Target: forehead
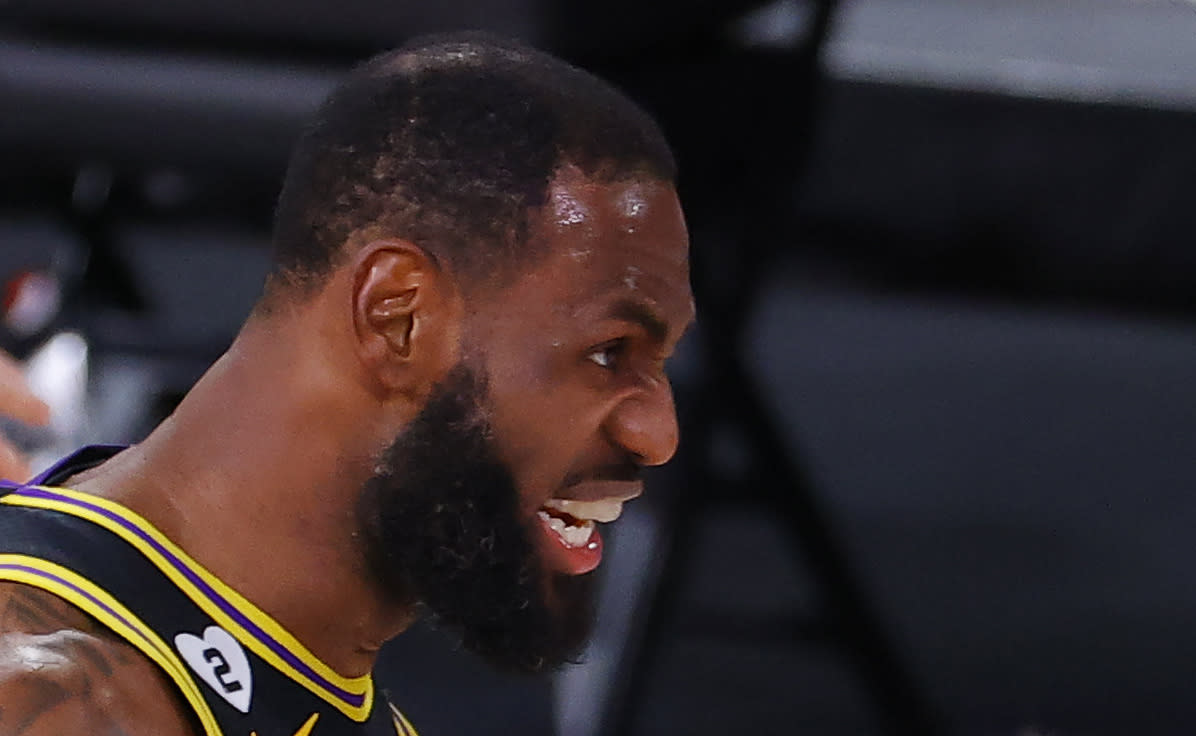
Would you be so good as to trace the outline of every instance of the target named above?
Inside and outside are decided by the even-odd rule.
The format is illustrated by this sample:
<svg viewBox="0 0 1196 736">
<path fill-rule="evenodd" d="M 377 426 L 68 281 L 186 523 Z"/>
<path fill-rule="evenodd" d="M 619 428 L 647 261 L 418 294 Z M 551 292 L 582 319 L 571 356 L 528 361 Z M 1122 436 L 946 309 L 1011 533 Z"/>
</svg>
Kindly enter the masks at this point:
<svg viewBox="0 0 1196 736">
<path fill-rule="evenodd" d="M 642 301 L 661 313 L 661 317 L 683 328 L 692 317 L 693 306 L 689 283 L 689 242 L 682 210 L 672 184 L 647 178 L 596 182 L 573 168 L 562 171 L 550 185 L 545 206 L 532 215 L 530 235 L 544 255 L 520 280 L 522 294 L 534 301 L 550 301 L 556 311 L 617 299 Z"/>
</svg>

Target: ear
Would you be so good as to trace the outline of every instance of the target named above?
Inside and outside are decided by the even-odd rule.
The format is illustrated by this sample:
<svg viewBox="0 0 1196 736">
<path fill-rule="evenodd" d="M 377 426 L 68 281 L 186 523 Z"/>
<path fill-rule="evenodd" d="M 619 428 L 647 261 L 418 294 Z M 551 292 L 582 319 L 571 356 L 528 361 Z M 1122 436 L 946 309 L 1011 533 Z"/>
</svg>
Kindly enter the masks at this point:
<svg viewBox="0 0 1196 736">
<path fill-rule="evenodd" d="M 456 288 L 450 276 L 421 248 L 403 240 L 380 240 L 369 243 L 357 252 L 354 272 L 353 315 L 358 357 L 382 394 L 421 397 L 455 365 L 459 348 L 461 311 Z"/>
</svg>

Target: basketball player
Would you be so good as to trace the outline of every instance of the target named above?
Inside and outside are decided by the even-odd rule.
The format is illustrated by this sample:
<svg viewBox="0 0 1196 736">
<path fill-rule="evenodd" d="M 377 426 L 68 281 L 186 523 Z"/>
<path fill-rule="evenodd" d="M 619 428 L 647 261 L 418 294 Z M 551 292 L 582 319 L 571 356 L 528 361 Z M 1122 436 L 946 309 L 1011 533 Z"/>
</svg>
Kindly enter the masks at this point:
<svg viewBox="0 0 1196 736">
<path fill-rule="evenodd" d="M 669 460 L 679 438 L 665 362 L 693 316 L 685 226 L 674 186 L 674 161 L 655 123 L 605 83 L 541 53 L 485 36 L 430 37 L 368 62 L 333 92 L 297 145 L 276 211 L 275 262 L 261 299 L 232 345 L 165 421 L 137 446 L 88 448 L 0 498 L 0 736 L 82 734 L 279 736 L 414 733 L 409 723 L 377 692 L 370 674 L 380 647 L 426 613 L 498 667 L 539 672 L 574 658 L 587 636 L 589 575 L 602 561 L 602 539 L 595 523 L 612 521 L 641 490 L 640 470 Z"/>
</svg>

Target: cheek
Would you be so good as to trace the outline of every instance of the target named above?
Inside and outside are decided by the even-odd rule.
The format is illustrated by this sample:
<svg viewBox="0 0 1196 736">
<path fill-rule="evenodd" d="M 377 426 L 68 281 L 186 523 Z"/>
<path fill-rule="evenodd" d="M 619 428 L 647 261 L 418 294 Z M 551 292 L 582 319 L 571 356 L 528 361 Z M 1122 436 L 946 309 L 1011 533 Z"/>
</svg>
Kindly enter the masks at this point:
<svg viewBox="0 0 1196 736">
<path fill-rule="evenodd" d="M 573 470 L 579 457 L 586 455 L 600 431 L 600 414 L 595 393 L 550 365 L 537 368 L 529 361 L 523 361 L 521 370 L 504 375 L 501 371 L 492 373 L 491 399 L 494 413 L 492 420 L 496 444 L 527 497 L 537 506 L 556 491 L 566 475 Z"/>
<path fill-rule="evenodd" d="M 550 472 L 553 465 L 567 464 L 584 443 L 586 435 L 590 433 L 582 416 L 581 407 L 559 395 L 560 391 L 534 390 L 512 392 L 509 402 L 495 408 L 494 426 L 496 438 L 516 470 L 537 469 L 541 472 Z"/>
</svg>

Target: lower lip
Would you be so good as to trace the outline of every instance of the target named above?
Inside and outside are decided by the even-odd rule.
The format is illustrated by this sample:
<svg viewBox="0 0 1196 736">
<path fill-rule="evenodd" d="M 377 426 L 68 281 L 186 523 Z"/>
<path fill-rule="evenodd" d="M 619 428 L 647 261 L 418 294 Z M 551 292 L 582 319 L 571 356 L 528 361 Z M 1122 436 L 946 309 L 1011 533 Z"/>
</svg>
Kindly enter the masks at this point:
<svg viewBox="0 0 1196 736">
<path fill-rule="evenodd" d="M 571 547 L 537 514 L 536 521 L 539 531 L 539 545 L 547 568 L 555 572 L 568 575 L 581 575 L 593 571 L 600 563 L 602 558 L 603 542 L 599 530 L 596 525 L 586 544 L 579 547 Z"/>
</svg>

